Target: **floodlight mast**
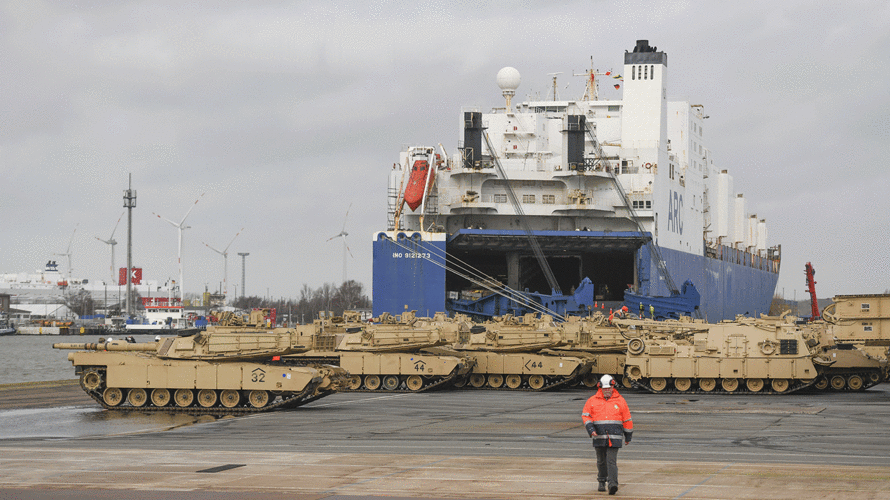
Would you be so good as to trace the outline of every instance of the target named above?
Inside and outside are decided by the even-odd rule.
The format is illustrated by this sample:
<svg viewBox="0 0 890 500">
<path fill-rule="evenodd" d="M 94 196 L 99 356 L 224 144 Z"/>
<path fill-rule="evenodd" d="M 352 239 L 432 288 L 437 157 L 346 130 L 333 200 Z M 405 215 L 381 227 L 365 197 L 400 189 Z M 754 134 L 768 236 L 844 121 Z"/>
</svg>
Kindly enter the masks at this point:
<svg viewBox="0 0 890 500">
<path fill-rule="evenodd" d="M 132 312 L 133 306 L 131 298 L 132 276 L 132 209 L 136 207 L 136 191 L 132 189 L 132 175 L 130 172 L 129 179 L 128 189 L 124 191 L 124 206 L 128 211 L 128 224 L 127 247 L 127 269 L 126 273 L 127 277 L 126 286 L 126 313 L 128 318 L 132 317 Z"/>
<path fill-rule="evenodd" d="M 242 257 L 242 297 L 246 296 L 245 295 L 245 265 L 246 257 L 250 254 L 246 252 L 239 252 L 238 255 Z"/>
</svg>

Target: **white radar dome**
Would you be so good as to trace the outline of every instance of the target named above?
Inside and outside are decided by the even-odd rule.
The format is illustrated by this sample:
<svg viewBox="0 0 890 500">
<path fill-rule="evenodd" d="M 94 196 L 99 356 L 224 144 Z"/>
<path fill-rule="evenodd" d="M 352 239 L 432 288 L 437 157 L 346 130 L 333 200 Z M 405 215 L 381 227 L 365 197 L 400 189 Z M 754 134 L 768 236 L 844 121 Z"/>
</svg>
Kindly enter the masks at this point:
<svg viewBox="0 0 890 500">
<path fill-rule="evenodd" d="M 521 80 L 520 73 L 514 67 L 504 67 L 497 74 L 497 85 L 503 90 L 514 91 L 519 87 Z"/>
</svg>

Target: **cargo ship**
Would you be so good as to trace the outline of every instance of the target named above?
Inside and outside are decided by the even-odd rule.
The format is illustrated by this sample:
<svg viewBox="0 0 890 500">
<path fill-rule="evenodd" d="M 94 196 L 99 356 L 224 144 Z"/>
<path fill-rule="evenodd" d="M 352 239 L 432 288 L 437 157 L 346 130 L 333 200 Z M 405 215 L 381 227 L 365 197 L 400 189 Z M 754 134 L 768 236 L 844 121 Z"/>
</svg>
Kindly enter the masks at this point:
<svg viewBox="0 0 890 500">
<path fill-rule="evenodd" d="M 768 246 L 766 221 L 748 212 L 746 196 L 733 191 L 733 177 L 707 146 L 706 114 L 703 105 L 667 99 L 668 55 L 640 39 L 632 50 L 625 51 L 623 72 L 585 71 L 585 94 L 574 100 L 561 100 L 554 75 L 552 97 L 513 103 L 521 78 L 518 70 L 508 67 L 499 71 L 496 80 L 505 102 L 487 112 L 472 107 L 460 109 L 458 147 L 449 155 L 442 145 L 406 147 L 389 173 L 387 229 L 373 234 L 373 314 L 417 310 L 419 315 L 441 311 L 464 312 L 483 317 L 523 311 L 523 304 L 541 312 L 576 313 L 629 309 L 630 313 L 668 317 L 688 315 L 713 321 L 768 313 L 779 275 L 781 246 Z M 599 99 L 599 82 L 622 89 L 621 99 Z"/>
</svg>

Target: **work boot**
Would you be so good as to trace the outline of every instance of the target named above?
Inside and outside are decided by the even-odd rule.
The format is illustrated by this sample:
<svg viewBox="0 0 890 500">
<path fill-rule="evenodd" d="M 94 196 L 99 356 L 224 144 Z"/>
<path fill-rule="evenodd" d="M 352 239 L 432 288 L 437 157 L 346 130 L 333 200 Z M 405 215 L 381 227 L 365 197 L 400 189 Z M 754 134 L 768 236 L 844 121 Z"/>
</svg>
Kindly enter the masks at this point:
<svg viewBox="0 0 890 500">
<path fill-rule="evenodd" d="M 604 482 L 599 482 L 598 491 L 603 492 L 607 491 L 606 490 L 606 483 Z"/>
<path fill-rule="evenodd" d="M 615 495 L 618 490 L 618 485 L 616 484 L 614 484 L 609 486 L 608 494 L 611 495 Z"/>
</svg>

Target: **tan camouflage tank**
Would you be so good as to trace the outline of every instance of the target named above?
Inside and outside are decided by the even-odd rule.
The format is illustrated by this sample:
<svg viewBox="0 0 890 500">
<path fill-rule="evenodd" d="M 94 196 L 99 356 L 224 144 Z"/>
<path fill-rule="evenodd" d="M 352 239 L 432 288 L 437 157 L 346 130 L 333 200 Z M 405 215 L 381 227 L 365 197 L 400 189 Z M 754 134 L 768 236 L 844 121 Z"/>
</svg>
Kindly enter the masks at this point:
<svg viewBox="0 0 890 500">
<path fill-rule="evenodd" d="M 123 340 L 98 343 L 56 343 L 53 348 L 77 350 L 67 355 L 80 379 L 82 389 L 106 409 L 214 414 L 237 414 L 300 406 L 333 393 L 346 383 L 347 373 L 341 368 L 323 365 L 299 367 L 286 366 L 280 362 L 280 356 L 306 350 L 293 332 L 253 332 L 235 333 L 200 332 L 190 336 L 166 337 L 150 343 L 129 343 Z"/>
<path fill-rule="evenodd" d="M 302 341 L 311 348 L 304 352 L 282 358 L 289 363 L 331 363 L 343 368 L 351 374 L 344 390 L 378 392 L 417 392 L 447 386 L 469 372 L 472 363 L 461 357 L 437 353 L 430 349 L 447 344 L 448 330 L 457 326 L 447 322 L 417 317 L 413 311 L 396 316 L 384 314 L 368 323 L 360 322 L 357 313 L 346 311 L 342 317 L 323 316 L 310 325 L 296 327 Z"/>
</svg>

